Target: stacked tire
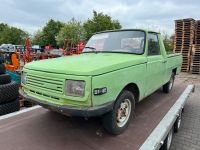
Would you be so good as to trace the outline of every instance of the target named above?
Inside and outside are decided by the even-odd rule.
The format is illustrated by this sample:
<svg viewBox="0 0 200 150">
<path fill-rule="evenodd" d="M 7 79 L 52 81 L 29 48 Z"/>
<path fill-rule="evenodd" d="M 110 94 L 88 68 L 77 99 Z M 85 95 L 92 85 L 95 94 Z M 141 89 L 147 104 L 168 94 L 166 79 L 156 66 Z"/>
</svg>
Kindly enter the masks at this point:
<svg viewBox="0 0 200 150">
<path fill-rule="evenodd" d="M 1 60 L 0 61 L 0 116 L 3 115 L 13 112 L 18 111 L 20 109 L 20 105 L 18 97 L 19 97 L 19 91 L 18 93 L 19 85 L 15 82 L 11 81 L 11 77 L 7 74 L 6 73 L 5 67 Z"/>
</svg>

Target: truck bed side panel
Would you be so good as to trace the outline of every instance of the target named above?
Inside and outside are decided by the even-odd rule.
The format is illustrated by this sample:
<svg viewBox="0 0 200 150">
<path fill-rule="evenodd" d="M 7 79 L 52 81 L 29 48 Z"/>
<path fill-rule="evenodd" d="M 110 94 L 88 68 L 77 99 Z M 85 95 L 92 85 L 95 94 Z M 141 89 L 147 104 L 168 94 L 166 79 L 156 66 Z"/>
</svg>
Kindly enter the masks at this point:
<svg viewBox="0 0 200 150">
<path fill-rule="evenodd" d="M 168 80 L 170 77 L 173 69 L 176 69 L 176 74 L 179 74 L 181 69 L 182 63 L 182 55 L 178 53 L 174 53 L 176 54 L 168 54 L 166 60 L 167 58 L 166 70 L 167 76 L 168 74 Z"/>
</svg>

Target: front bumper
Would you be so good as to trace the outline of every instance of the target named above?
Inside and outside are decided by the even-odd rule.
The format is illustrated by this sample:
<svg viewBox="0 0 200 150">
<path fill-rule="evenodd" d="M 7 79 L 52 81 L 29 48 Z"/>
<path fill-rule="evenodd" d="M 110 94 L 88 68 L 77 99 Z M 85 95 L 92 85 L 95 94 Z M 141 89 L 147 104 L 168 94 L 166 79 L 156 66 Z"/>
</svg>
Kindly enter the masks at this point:
<svg viewBox="0 0 200 150">
<path fill-rule="evenodd" d="M 114 101 L 112 102 L 106 103 L 102 105 L 93 107 L 75 107 L 63 105 L 58 105 L 54 104 L 39 100 L 39 99 L 29 96 L 24 92 L 21 89 L 19 92 L 25 99 L 29 101 L 37 104 L 40 105 L 45 108 L 48 109 L 58 112 L 65 115 L 72 116 L 88 117 L 99 116 L 104 114 L 112 110 L 113 109 Z"/>
</svg>

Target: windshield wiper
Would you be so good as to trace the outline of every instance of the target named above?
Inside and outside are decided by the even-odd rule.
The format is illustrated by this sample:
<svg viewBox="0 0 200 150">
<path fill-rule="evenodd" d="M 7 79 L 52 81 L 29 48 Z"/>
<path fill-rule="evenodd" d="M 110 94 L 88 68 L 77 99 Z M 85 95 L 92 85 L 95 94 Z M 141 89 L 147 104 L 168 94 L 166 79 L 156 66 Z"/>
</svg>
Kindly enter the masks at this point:
<svg viewBox="0 0 200 150">
<path fill-rule="evenodd" d="M 87 46 L 83 48 L 86 48 L 91 49 L 93 52 L 97 53 L 96 48 L 88 46 Z"/>
</svg>

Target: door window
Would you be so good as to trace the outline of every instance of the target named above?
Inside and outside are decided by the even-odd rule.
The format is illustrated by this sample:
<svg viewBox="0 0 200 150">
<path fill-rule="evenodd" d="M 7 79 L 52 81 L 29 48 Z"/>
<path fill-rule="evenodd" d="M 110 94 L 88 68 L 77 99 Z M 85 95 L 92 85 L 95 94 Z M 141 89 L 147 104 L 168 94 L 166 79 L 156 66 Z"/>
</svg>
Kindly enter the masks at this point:
<svg viewBox="0 0 200 150">
<path fill-rule="evenodd" d="M 148 55 L 151 56 L 156 55 L 160 55 L 159 43 L 157 34 L 153 33 L 149 33 L 148 36 Z"/>
</svg>

